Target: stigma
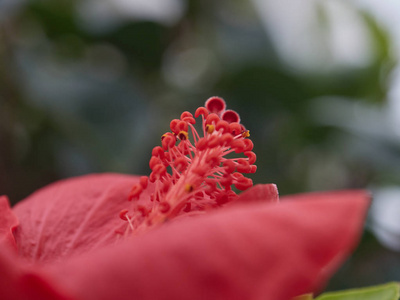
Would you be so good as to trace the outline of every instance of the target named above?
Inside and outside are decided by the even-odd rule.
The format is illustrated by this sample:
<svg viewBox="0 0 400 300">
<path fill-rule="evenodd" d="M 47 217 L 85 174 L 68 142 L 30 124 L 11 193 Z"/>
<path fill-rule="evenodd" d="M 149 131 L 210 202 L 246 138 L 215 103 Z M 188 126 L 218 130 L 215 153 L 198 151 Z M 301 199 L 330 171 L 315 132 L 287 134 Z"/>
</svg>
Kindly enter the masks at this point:
<svg viewBox="0 0 400 300">
<path fill-rule="evenodd" d="M 134 232 L 159 225 L 169 220 L 185 215 L 191 215 L 200 214 L 206 211 L 220 207 L 234 200 L 238 197 L 237 191 L 244 191 L 251 187 L 254 182 L 244 174 L 253 173 L 258 169 L 254 164 L 256 160 L 252 142 L 249 138 L 249 132 L 240 122 L 239 114 L 232 110 L 227 110 L 225 101 L 219 97 L 211 97 L 205 102 L 205 106 L 197 108 L 194 115 L 187 111 L 183 112 L 179 119 L 175 119 L 170 122 L 170 131 L 161 136 L 161 145 L 153 148 L 149 165 L 151 172 L 149 176 L 144 176 L 133 186 L 128 199 L 133 204 L 131 209 L 121 211 L 120 218 L 128 223 L 128 228 Z M 149 182 L 153 185 L 154 189 L 149 198 L 144 201 L 141 196 L 144 190 L 148 188 Z M 196 124 L 196 119 L 201 121 Z"/>
</svg>

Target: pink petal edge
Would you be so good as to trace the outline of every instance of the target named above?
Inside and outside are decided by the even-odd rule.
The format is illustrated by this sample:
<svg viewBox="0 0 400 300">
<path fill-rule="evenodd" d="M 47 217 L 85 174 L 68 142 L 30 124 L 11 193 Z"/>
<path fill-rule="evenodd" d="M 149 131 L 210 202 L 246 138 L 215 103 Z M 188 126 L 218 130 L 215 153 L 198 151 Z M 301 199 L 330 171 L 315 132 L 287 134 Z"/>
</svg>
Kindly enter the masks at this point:
<svg viewBox="0 0 400 300">
<path fill-rule="evenodd" d="M 243 192 L 239 195 L 238 199 L 233 202 L 234 203 L 250 202 L 255 202 L 260 201 L 265 202 L 278 203 L 279 201 L 279 195 L 277 187 L 275 184 L 258 184 Z"/>
</svg>

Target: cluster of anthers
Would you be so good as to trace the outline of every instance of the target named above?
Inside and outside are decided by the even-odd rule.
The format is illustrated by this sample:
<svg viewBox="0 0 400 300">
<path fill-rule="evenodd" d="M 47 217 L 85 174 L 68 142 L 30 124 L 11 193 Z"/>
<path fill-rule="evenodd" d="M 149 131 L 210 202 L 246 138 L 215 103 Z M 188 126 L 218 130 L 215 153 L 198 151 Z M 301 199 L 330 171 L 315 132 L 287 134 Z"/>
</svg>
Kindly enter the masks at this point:
<svg viewBox="0 0 400 300">
<path fill-rule="evenodd" d="M 248 138 L 250 134 L 240 122 L 240 117 L 234 110 L 226 110 L 225 100 L 218 97 L 211 97 L 206 101 L 205 106 L 197 109 L 194 116 L 186 111 L 181 114 L 180 119 L 175 119 L 170 122 L 171 132 L 165 133 L 161 138 L 161 145 L 153 148 L 149 165 L 152 171 L 149 177 L 145 176 L 141 177 L 139 182 L 133 186 L 128 199 L 133 202 L 132 210 L 122 210 L 119 217 L 129 223 L 128 228 L 135 232 L 156 225 L 183 214 L 197 214 L 206 210 L 217 207 L 234 200 L 238 197 L 232 186 L 239 190 L 246 190 L 254 184 L 250 178 L 245 177 L 242 173 L 253 173 L 257 170 L 255 164 L 256 156 L 252 151 L 254 143 Z M 150 201 L 141 199 L 141 194 L 148 186 L 150 181 L 154 190 L 150 197 Z M 201 117 L 202 121 L 201 130 L 204 136 L 200 137 L 194 126 L 196 118 Z M 241 157 L 234 157 L 232 153 L 241 154 Z"/>
</svg>

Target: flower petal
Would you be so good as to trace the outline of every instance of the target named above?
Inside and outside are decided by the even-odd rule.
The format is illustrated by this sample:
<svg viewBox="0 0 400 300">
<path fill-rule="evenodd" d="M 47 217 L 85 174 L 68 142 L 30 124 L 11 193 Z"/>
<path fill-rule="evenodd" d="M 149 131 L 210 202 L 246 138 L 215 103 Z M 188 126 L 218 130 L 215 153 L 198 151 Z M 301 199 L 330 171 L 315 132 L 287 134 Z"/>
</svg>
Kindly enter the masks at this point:
<svg viewBox="0 0 400 300">
<path fill-rule="evenodd" d="M 47 271 L 75 297 L 83 300 L 138 299 L 261 299 L 288 300 L 297 295 L 312 291 L 345 259 L 357 242 L 369 202 L 366 193 L 356 192 L 351 197 L 348 192 L 345 198 L 327 199 L 316 199 L 301 201 L 291 201 L 276 205 L 263 204 L 259 202 L 252 205 L 233 206 L 210 214 L 170 223 L 146 234 L 89 255 L 84 255 L 50 267 Z M 329 271 L 321 276 L 322 270 L 327 267 Z"/>
<path fill-rule="evenodd" d="M 11 209 L 9 203 L 8 198 L 4 196 L 0 196 L 0 248 L 4 245 L 8 246 L 12 248 L 16 249 L 16 243 L 13 234 L 18 225 L 18 220 L 17 218 Z"/>
<path fill-rule="evenodd" d="M 276 203 L 279 202 L 279 195 L 277 187 L 275 184 L 258 184 L 243 192 L 239 195 L 238 199 L 233 202 L 234 203 L 245 202 L 252 202 L 259 201 Z"/>
<path fill-rule="evenodd" d="M 17 284 L 19 273 L 20 273 L 18 265 L 14 262 L 16 258 L 10 251 L 11 250 L 4 247 L 0 247 L 0 292 L 1 298 L 6 300 L 11 299 L 18 299 L 19 289 L 18 282 Z"/>
<path fill-rule="evenodd" d="M 11 253 L 9 248 L 0 248 L 0 294 L 2 300 L 22 300 L 26 299 L 33 300 L 65 300 L 73 298 L 68 298 L 59 292 L 59 289 L 57 289 L 44 278 L 33 270 L 30 270 L 21 263 L 17 258 L 15 253 Z"/>
<path fill-rule="evenodd" d="M 20 221 L 20 225 L 15 234 L 20 255 L 31 261 L 38 261 L 47 262 L 60 259 L 77 253 L 81 253 L 116 242 L 119 236 L 114 232 L 127 224 L 118 217 L 118 213 L 129 205 L 127 201 L 129 192 L 133 184 L 138 181 L 139 177 L 115 174 L 103 174 L 101 175 L 89 175 L 61 181 L 43 188 L 15 206 L 14 211 Z M 149 194 L 143 193 L 144 198 Z"/>
</svg>

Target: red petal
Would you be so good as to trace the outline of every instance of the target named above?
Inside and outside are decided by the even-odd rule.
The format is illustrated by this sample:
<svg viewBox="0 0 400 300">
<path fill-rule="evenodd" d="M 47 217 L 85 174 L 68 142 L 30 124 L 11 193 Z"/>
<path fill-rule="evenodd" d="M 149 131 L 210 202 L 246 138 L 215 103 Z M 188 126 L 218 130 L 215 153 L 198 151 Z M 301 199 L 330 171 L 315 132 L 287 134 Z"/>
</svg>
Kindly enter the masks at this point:
<svg viewBox="0 0 400 300">
<path fill-rule="evenodd" d="M 48 271 L 77 298 L 86 300 L 137 299 L 261 299 L 288 300 L 297 295 L 311 291 L 330 273 L 321 277 L 322 270 L 327 267 L 331 273 L 345 258 L 356 244 L 369 202 L 365 193 L 355 192 L 353 194 L 347 193 L 345 198 L 292 201 L 276 205 L 257 203 L 250 205 L 234 206 L 211 214 L 169 223 L 163 227 L 128 241 L 89 255 L 84 255 L 62 264 L 53 267 Z"/>
<path fill-rule="evenodd" d="M 104 174 L 102 175 L 90 175 L 61 181 L 41 189 L 17 205 L 14 210 L 20 221 L 20 225 L 16 232 L 16 239 L 20 255 L 32 261 L 49 261 L 58 260 L 73 254 L 86 252 L 115 242 L 119 236 L 114 232 L 127 224 L 118 217 L 120 211 L 128 206 L 127 198 L 133 184 L 139 181 L 139 177 L 113 174 Z M 148 197 L 144 191 L 143 196 Z"/>
<path fill-rule="evenodd" d="M 4 248 L 0 248 L 0 294 L 2 300 L 16 300 L 20 299 L 39 300 L 64 300 L 71 299 L 64 296 L 56 289 L 43 277 L 34 271 L 22 266 L 21 262 L 17 260 L 17 258 L 14 253 L 9 252 L 9 249 Z"/>
<path fill-rule="evenodd" d="M 12 248 L 16 249 L 16 243 L 13 234 L 18 225 L 18 219 L 12 211 L 9 204 L 8 198 L 4 196 L 0 196 L 0 248 L 4 245 L 10 246 Z"/>
<path fill-rule="evenodd" d="M 19 287 L 17 282 L 20 271 L 18 265 L 14 262 L 16 258 L 7 248 L 0 247 L 0 291 L 1 299 L 7 300 L 12 299 L 18 299 L 19 291 Z"/>
<path fill-rule="evenodd" d="M 233 202 L 233 203 L 244 202 L 256 202 L 260 201 L 265 202 L 272 202 L 274 203 L 279 202 L 279 195 L 277 187 L 275 184 L 258 184 L 243 192 L 239 195 L 238 199 Z"/>
</svg>

